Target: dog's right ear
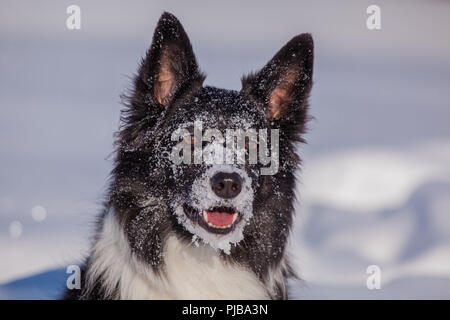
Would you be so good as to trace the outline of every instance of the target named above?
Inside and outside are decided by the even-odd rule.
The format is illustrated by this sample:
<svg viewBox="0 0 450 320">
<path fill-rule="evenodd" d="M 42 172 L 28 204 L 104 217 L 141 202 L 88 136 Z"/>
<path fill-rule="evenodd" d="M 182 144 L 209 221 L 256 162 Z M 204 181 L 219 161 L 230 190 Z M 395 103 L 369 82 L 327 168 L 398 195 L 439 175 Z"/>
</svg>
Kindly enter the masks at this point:
<svg viewBox="0 0 450 320">
<path fill-rule="evenodd" d="M 180 94 L 186 90 L 195 86 L 201 86 L 204 79 L 204 77 L 199 70 L 189 39 L 184 29 L 178 19 L 170 13 L 164 12 L 160 18 L 154 33 L 152 43 L 139 69 L 138 76 L 135 81 L 135 89 L 132 103 L 144 104 L 148 107 L 153 107 L 158 109 L 165 108 Z"/>
</svg>

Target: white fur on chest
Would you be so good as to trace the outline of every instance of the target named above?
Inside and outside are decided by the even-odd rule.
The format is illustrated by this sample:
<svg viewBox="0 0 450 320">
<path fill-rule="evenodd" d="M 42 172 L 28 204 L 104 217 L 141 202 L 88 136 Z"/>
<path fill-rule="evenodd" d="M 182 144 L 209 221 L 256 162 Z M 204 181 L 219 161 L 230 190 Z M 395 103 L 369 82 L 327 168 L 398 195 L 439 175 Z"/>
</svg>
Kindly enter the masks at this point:
<svg viewBox="0 0 450 320">
<path fill-rule="evenodd" d="M 204 245 L 197 247 L 193 244 L 186 244 L 182 242 L 173 234 L 166 239 L 163 256 L 164 260 L 164 266 L 161 273 L 157 274 L 148 266 L 137 259 L 132 253 L 124 234 L 111 212 L 105 217 L 102 233 L 93 250 L 91 264 L 87 273 L 88 285 L 92 285 L 91 281 L 100 275 L 108 292 L 114 292 L 115 287 L 119 286 L 118 299 L 269 299 L 263 284 L 254 273 L 238 265 L 223 261 L 211 247 Z"/>
</svg>

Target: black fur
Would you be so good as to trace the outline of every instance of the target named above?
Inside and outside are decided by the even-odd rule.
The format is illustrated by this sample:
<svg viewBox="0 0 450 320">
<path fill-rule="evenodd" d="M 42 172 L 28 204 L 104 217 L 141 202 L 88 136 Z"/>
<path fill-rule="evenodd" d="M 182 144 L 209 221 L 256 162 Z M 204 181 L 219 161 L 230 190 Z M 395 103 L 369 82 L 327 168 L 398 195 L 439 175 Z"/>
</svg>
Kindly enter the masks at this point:
<svg viewBox="0 0 450 320">
<path fill-rule="evenodd" d="M 175 143 L 170 140 L 172 131 L 186 121 L 193 121 L 199 114 L 206 114 L 207 126 L 220 129 L 239 127 L 231 118 L 250 119 L 257 128 L 280 129 L 280 168 L 277 174 L 264 176 L 257 174 L 261 165 L 246 164 L 243 168 L 251 178 L 254 192 L 253 216 L 244 230 L 244 239 L 232 249 L 230 255 L 222 254 L 223 259 L 246 266 L 250 269 L 263 281 L 272 268 L 278 267 L 283 259 L 294 213 L 293 209 L 295 180 L 294 173 L 301 161 L 295 151 L 295 143 L 304 141 L 301 135 L 305 132 L 308 115 L 308 98 L 312 84 L 313 60 L 313 42 L 310 34 L 300 34 L 287 43 L 262 70 L 243 78 L 241 92 L 202 86 L 204 75 L 200 72 L 189 40 L 179 21 L 171 14 L 164 12 L 153 35 L 153 42 L 135 77 L 133 91 L 125 100 L 126 107 L 121 118 L 122 124 L 116 140 L 116 155 L 105 210 L 113 209 L 122 226 L 134 254 L 158 273 L 164 262 L 162 256 L 164 240 L 170 232 L 176 232 L 180 238 L 190 242 L 192 236 L 177 220 L 170 205 L 173 195 L 189 198 L 189 187 L 195 178 L 206 169 L 201 165 L 180 165 L 178 176 L 174 175 L 167 154 Z M 108 299 L 113 297 L 105 294 L 101 279 L 97 279 L 95 287 L 78 290 L 67 291 L 66 298 Z M 154 96 L 162 90 L 156 88 L 162 68 L 166 68 L 173 77 L 174 84 L 163 103 Z M 284 88 L 286 95 L 281 101 L 275 117 L 271 117 L 270 102 L 272 92 L 278 87 Z M 287 298 L 284 283 L 277 283 L 272 298 Z M 283 273 L 285 278 L 295 275 L 288 264 Z M 163 67 L 162 55 L 170 63 Z M 84 271 L 91 264 L 88 258 Z"/>
</svg>

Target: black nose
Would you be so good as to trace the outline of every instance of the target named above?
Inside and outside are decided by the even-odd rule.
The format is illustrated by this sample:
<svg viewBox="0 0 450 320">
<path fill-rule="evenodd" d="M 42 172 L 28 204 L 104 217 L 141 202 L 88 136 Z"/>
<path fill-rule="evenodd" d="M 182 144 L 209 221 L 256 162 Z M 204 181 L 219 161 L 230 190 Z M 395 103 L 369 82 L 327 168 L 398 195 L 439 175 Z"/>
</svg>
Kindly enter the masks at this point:
<svg viewBox="0 0 450 320">
<path fill-rule="evenodd" d="M 210 182 L 212 188 L 216 195 L 222 198 L 228 199 L 236 197 L 241 191 L 242 187 L 242 179 L 239 174 L 235 173 L 229 173 L 219 172 L 212 177 Z"/>
</svg>

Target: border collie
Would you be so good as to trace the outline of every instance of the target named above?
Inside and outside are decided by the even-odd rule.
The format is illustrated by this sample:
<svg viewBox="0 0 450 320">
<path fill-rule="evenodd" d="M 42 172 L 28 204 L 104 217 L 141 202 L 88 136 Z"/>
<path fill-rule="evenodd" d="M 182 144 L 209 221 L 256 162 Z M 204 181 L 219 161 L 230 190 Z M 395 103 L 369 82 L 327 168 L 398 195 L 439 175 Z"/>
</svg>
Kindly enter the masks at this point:
<svg viewBox="0 0 450 320">
<path fill-rule="evenodd" d="M 131 93 L 124 99 L 125 105 L 117 138 L 114 164 L 104 209 L 100 217 L 90 254 L 82 270 L 82 288 L 65 292 L 66 299 L 287 299 L 286 280 L 296 276 L 286 250 L 294 213 L 295 171 L 300 167 L 300 158 L 295 152 L 296 144 L 302 142 L 308 118 L 308 99 L 312 85 L 313 59 L 313 41 L 310 34 L 300 34 L 292 39 L 258 72 L 243 77 L 241 91 L 226 90 L 202 85 L 205 77 L 199 68 L 188 37 L 178 19 L 169 13 L 164 13 L 157 24 L 152 43 L 138 70 Z"/>
</svg>

